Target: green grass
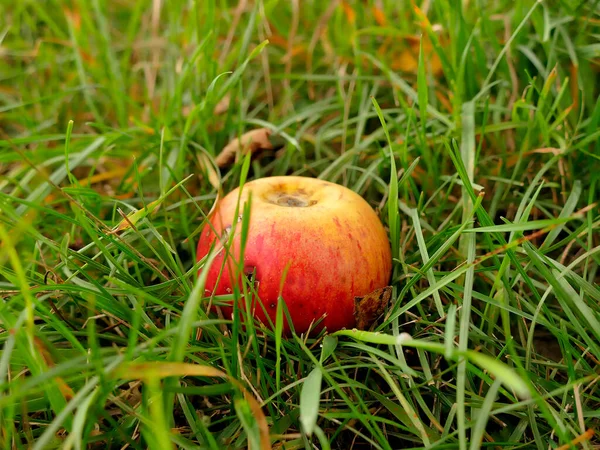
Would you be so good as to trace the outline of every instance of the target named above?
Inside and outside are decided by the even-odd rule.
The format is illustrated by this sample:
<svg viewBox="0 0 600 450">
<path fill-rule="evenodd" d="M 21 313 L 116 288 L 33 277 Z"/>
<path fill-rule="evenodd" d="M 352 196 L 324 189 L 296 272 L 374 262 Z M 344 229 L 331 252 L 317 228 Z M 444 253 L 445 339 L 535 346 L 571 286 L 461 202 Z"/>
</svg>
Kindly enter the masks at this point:
<svg viewBox="0 0 600 450">
<path fill-rule="evenodd" d="M 0 4 L 0 373 L 0 448 L 221 449 L 225 448 L 334 449 L 597 448 L 600 411 L 600 130 L 600 2 L 593 0 L 416 2 L 420 8 L 392 0 L 352 2 L 217 1 L 19 0 Z M 253 178 L 286 174 L 320 177 L 350 187 L 373 204 L 388 229 L 394 257 L 392 305 L 374 331 L 281 337 L 282 309 L 273 331 L 246 320 L 226 321 L 207 308 L 230 298 L 205 299 L 202 269 L 212 256 L 196 262 L 197 236 L 218 194 L 206 166 L 232 138 L 257 127 L 269 127 L 284 144 L 282 151 L 249 161 L 248 157 L 217 173 L 224 193 Z"/>
</svg>

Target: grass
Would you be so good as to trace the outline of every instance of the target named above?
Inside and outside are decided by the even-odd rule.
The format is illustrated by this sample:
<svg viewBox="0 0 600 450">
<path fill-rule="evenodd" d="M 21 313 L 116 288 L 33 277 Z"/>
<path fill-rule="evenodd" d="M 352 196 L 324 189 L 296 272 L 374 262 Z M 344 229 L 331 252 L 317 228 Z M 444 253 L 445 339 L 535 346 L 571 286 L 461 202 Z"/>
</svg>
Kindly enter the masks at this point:
<svg viewBox="0 0 600 450">
<path fill-rule="evenodd" d="M 136 0 L 131 2 L 18 0 L 0 5 L 0 263 L 0 447 L 8 449 L 85 448 L 275 448 L 596 449 L 600 402 L 600 214 L 599 1 L 540 1 L 326 2 Z M 218 194 L 217 183 L 225 193 L 248 180 L 282 173 L 318 177 L 349 186 L 373 204 L 388 229 L 394 257 L 393 304 L 374 330 L 282 338 L 280 320 L 274 329 L 220 318 L 208 304 L 232 298 L 205 298 L 202 269 L 212 256 L 196 262 L 197 235 Z M 259 126 L 272 130 L 284 144 L 281 151 L 250 161 L 249 157 L 216 172 L 211 161 L 231 139 Z"/>
</svg>

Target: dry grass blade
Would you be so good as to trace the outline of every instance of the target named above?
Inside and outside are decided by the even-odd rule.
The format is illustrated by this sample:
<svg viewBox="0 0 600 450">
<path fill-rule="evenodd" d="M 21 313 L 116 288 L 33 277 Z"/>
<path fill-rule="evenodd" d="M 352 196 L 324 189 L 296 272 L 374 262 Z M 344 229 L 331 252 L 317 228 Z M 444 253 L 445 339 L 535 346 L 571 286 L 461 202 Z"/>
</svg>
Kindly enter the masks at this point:
<svg viewBox="0 0 600 450">
<path fill-rule="evenodd" d="M 199 163 L 201 167 L 204 171 L 208 180 L 212 187 L 220 191 L 221 185 L 219 174 L 214 165 L 210 159 L 207 155 L 203 153 L 199 153 L 198 156 Z"/>
<path fill-rule="evenodd" d="M 163 378 L 173 376 L 179 377 L 186 376 L 201 376 L 226 378 L 242 392 L 246 401 L 248 401 L 260 431 L 260 450 L 271 450 L 271 446 L 268 425 L 265 416 L 259 403 L 239 381 L 220 370 L 213 367 L 186 363 L 152 362 L 144 363 L 130 363 L 124 364 L 117 369 L 114 375 L 117 378 L 128 379 L 138 379 L 145 381 L 152 379 Z"/>
<path fill-rule="evenodd" d="M 264 128 L 258 128 L 245 133 L 240 137 L 234 139 L 227 144 L 216 158 L 215 160 L 218 167 L 225 167 L 232 163 L 236 158 L 248 152 L 254 154 L 264 150 L 274 150 L 276 146 L 271 140 L 271 130 Z"/>
<path fill-rule="evenodd" d="M 567 450 L 572 448 L 576 445 L 582 444 L 592 439 L 595 433 L 593 429 L 589 429 L 577 437 L 567 444 L 561 446 L 556 449 L 559 450 Z"/>
<path fill-rule="evenodd" d="M 199 163 L 201 167 L 204 171 L 207 178 L 212 187 L 216 190 L 216 197 L 214 201 L 213 205 L 207 214 L 207 218 L 211 216 L 217 207 L 220 200 L 223 196 L 223 189 L 221 183 L 220 175 L 214 163 L 209 156 L 203 153 L 199 153 L 198 156 Z"/>
</svg>

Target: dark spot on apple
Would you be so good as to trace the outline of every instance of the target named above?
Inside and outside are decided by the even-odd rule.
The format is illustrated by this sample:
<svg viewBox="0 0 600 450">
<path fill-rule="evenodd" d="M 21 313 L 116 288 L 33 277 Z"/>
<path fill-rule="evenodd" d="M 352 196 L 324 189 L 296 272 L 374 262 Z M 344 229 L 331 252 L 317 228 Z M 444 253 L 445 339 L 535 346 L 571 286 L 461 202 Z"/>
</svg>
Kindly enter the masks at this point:
<svg viewBox="0 0 600 450">
<path fill-rule="evenodd" d="M 256 271 L 256 267 L 252 265 L 245 265 L 243 271 L 245 276 L 249 282 L 250 283 L 255 283 L 258 281 Z"/>
<path fill-rule="evenodd" d="M 347 234 L 347 235 L 350 240 L 353 240 L 353 235 L 350 233 Z"/>
<path fill-rule="evenodd" d="M 275 303 L 272 303 L 269 305 L 271 309 L 275 309 L 276 305 Z"/>
<path fill-rule="evenodd" d="M 341 225 L 339 221 L 335 216 L 333 219 L 333 220 L 335 224 L 338 229 L 341 229 Z"/>
</svg>

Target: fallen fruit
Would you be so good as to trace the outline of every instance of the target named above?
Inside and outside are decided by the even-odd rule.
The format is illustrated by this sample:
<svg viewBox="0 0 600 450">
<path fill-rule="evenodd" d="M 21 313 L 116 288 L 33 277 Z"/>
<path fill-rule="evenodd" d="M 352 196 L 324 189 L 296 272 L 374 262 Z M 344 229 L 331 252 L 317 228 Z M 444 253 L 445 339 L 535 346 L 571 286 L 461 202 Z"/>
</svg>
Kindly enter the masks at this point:
<svg viewBox="0 0 600 450">
<path fill-rule="evenodd" d="M 254 317 L 267 324 L 266 313 L 275 324 L 278 298 L 280 293 L 288 309 L 296 333 L 306 332 L 314 322 L 323 317 L 318 328 L 325 326 L 329 332 L 355 326 L 355 299 L 387 286 L 391 275 L 392 264 L 390 245 L 385 229 L 375 212 L 363 198 L 346 187 L 318 179 L 292 176 L 259 178 L 245 184 L 240 195 L 238 188 L 219 201 L 200 236 L 197 255 L 199 260 L 208 254 L 214 243 L 218 254 L 209 268 L 205 289 L 210 293 L 221 295 L 231 293 L 233 285 L 241 283 L 243 275 L 251 277 L 262 306 L 253 299 L 252 306 Z M 239 265 L 242 225 L 240 215 L 251 194 L 250 218 L 243 263 Z M 234 225 L 236 234 L 229 239 Z M 240 209 L 236 215 L 238 196 Z M 283 330 L 289 331 L 287 320 Z M 224 311 L 230 316 L 231 307 Z M 231 241 L 228 254 L 226 248 Z"/>
</svg>

